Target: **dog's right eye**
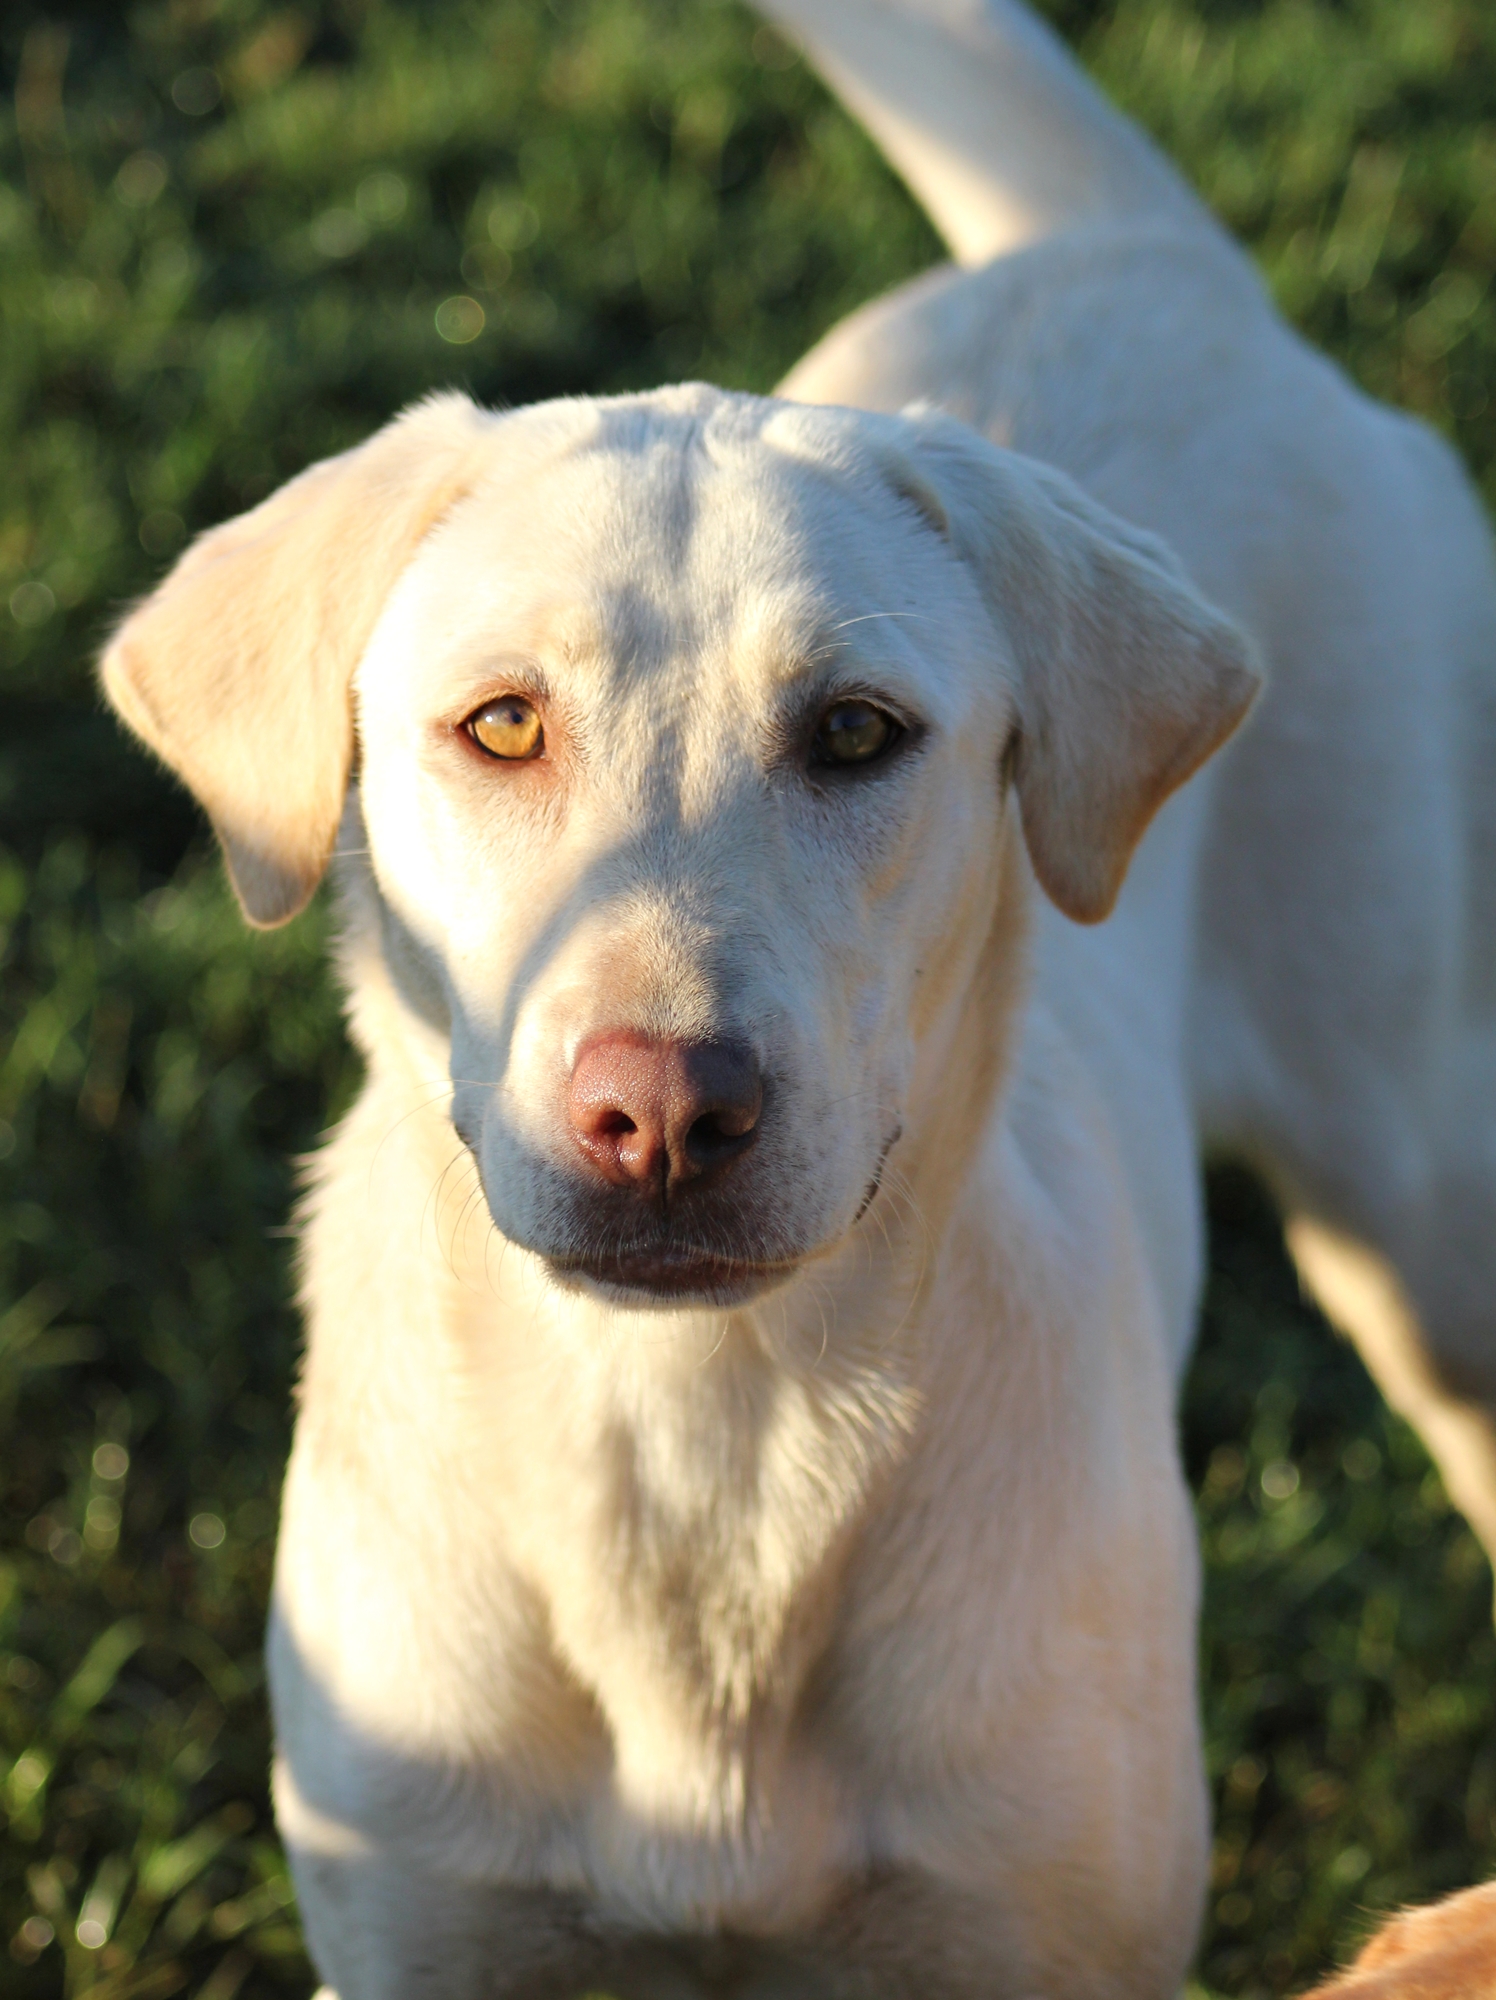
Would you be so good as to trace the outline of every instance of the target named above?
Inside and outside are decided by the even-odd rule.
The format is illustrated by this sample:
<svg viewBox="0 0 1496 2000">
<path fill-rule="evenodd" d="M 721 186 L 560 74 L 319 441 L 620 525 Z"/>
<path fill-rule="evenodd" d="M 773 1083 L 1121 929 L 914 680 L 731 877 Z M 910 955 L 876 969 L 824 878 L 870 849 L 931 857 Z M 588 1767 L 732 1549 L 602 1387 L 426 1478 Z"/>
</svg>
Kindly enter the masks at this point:
<svg viewBox="0 0 1496 2000">
<path fill-rule="evenodd" d="M 506 761 L 521 761 L 536 758 L 543 748 L 544 738 L 539 716 L 531 703 L 521 696 L 506 696 L 487 704 L 468 719 L 464 727 L 472 739 L 489 755 Z"/>
</svg>

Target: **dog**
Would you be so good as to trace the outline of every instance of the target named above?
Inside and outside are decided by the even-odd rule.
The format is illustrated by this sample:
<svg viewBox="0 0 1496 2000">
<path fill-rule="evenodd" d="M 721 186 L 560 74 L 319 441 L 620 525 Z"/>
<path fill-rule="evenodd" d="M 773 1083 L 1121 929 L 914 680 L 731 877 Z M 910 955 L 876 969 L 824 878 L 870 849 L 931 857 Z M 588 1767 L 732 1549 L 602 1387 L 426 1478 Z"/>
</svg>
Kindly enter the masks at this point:
<svg viewBox="0 0 1496 2000">
<path fill-rule="evenodd" d="M 1496 1992 L 1496 1884 L 1489 1883 L 1451 1895 L 1432 1905 L 1403 1911 L 1383 1925 L 1345 1972 L 1316 1988 L 1302 2000 L 1477 2000 Z"/>
<path fill-rule="evenodd" d="M 1419 1426 L 1476 1528 L 1496 1539 L 1490 1326 L 1494 576 L 1482 514 L 1453 456 L 1424 429 L 1367 401 L 1278 321 L 1249 263 L 1040 25 L 1007 0 L 785 0 L 775 10 L 923 199 L 960 257 L 836 329 L 767 400 L 690 387 L 492 415 L 441 396 L 197 542 L 109 644 L 102 681 L 118 712 L 206 806 L 249 921 L 289 921 L 333 864 L 350 1026 L 368 1066 L 364 1093 L 322 1153 L 304 1224 L 307 1349 L 269 1634 L 278 1810 L 317 1967 L 339 2000 L 532 2000 L 578 1994 L 1159 2000 L 1177 1991 L 1196 1937 L 1209 1841 L 1193 1678 L 1198 1567 L 1172 1412 L 1202 1279 L 1201 1145 L 1233 1150 L 1268 1176 L 1304 1276 Z"/>
</svg>

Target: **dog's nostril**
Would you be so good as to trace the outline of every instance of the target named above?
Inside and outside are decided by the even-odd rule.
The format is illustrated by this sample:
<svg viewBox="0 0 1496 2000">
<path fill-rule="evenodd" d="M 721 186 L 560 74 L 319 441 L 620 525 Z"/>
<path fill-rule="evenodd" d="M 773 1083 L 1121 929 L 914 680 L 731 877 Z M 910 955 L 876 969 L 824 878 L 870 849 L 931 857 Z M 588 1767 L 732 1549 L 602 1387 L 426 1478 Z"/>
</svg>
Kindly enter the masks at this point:
<svg viewBox="0 0 1496 2000">
<path fill-rule="evenodd" d="M 757 1121 L 757 1112 L 713 1110 L 696 1119 L 689 1129 L 686 1142 L 689 1153 L 704 1162 L 717 1159 L 734 1151 L 743 1150 L 751 1140 Z"/>
</svg>

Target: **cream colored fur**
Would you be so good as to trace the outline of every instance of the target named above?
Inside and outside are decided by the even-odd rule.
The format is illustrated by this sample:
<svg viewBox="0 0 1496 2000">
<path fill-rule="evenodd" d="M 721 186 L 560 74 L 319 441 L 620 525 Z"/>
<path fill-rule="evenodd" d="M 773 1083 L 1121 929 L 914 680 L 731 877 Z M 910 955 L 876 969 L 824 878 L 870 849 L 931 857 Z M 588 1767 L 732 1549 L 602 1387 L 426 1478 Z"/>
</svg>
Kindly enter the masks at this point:
<svg viewBox="0 0 1496 2000">
<path fill-rule="evenodd" d="M 1489 1500 L 1488 1341 L 1480 1247 L 1489 1217 L 1489 657 L 1496 601 L 1482 521 L 1451 459 L 1423 433 L 1366 403 L 1278 324 L 1247 264 L 1021 11 L 798 0 L 780 8 L 921 191 L 975 271 L 939 273 L 852 320 L 799 367 L 778 403 L 694 388 L 489 417 L 440 399 L 198 546 L 122 629 L 104 664 L 116 705 L 204 799 L 251 917 L 274 922 L 305 901 L 340 809 L 341 964 L 368 1084 L 321 1159 L 306 1232 L 307 1362 L 283 1523 L 271 1641 L 279 1809 L 315 1957 L 341 2000 L 540 2000 L 585 1992 L 958 2000 L 1165 2000 L 1191 1954 L 1208 1845 L 1194 1698 L 1196 1564 L 1171 1408 L 1200 1284 L 1199 1140 L 1230 1143 L 1264 1165 L 1294 1208 L 1303 1264 L 1398 1383 L 1462 1416 L 1430 1439 Z M 587 1275 L 609 1224 L 565 1126 L 577 1050 L 616 1030 L 751 1045 L 767 1079 L 761 1134 L 720 1195 L 649 1228 L 735 1271 L 683 1304 Z M 806 764 L 815 717 L 848 693 L 878 699 L 910 732 L 886 766 L 829 780 Z M 521 693 L 543 714 L 546 757 L 485 764 L 461 728 L 486 699 Z M 1237 743 L 1186 784 L 1251 703 L 1259 654 L 1275 681 Z"/>
<path fill-rule="evenodd" d="M 102 661 L 104 689 L 126 722 L 190 785 L 210 811 L 241 906 L 252 924 L 273 927 L 300 912 L 327 868 L 347 792 L 352 756 L 351 677 L 393 580 L 430 526 L 465 488 L 471 456 L 484 431 L 479 413 L 449 398 L 412 412 L 351 454 L 315 465 L 248 514 L 200 537 L 172 572 L 171 588 L 159 591 L 127 619 Z"/>
</svg>

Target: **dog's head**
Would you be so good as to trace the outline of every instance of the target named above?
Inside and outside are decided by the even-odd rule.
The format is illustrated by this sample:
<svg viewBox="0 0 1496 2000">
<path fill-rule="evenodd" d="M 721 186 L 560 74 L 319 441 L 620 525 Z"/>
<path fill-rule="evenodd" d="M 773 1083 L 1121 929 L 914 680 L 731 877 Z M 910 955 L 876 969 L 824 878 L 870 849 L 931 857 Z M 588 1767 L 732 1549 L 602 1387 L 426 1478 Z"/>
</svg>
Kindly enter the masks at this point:
<svg viewBox="0 0 1496 2000">
<path fill-rule="evenodd" d="M 1258 684 L 1240 638 L 1196 596 L 1162 546 L 1103 513 L 1064 480 L 933 414 L 896 419 L 690 389 L 487 416 L 457 396 L 430 402 L 197 543 L 120 630 L 104 658 L 104 686 L 126 721 L 189 783 L 213 818 L 246 915 L 273 926 L 302 908 L 330 859 L 354 764 L 389 962 L 409 1003 L 450 1037 L 454 1122 L 475 1153 L 495 1222 L 564 1278 L 631 1303 L 741 1299 L 848 1236 L 904 1123 L 921 1045 L 949 1030 L 997 903 L 999 831 L 1013 789 L 1035 875 L 1059 908 L 1082 922 L 1105 916 L 1148 818 L 1240 720 Z"/>
</svg>

